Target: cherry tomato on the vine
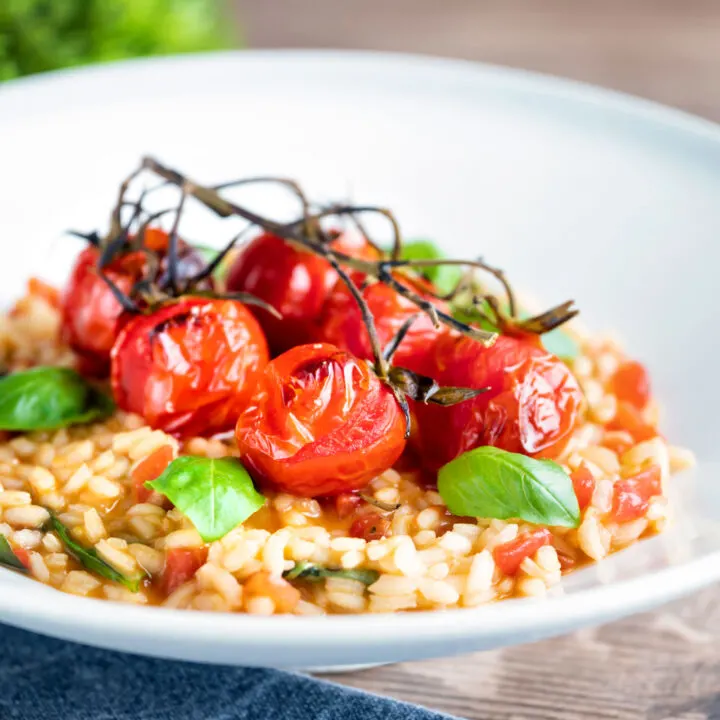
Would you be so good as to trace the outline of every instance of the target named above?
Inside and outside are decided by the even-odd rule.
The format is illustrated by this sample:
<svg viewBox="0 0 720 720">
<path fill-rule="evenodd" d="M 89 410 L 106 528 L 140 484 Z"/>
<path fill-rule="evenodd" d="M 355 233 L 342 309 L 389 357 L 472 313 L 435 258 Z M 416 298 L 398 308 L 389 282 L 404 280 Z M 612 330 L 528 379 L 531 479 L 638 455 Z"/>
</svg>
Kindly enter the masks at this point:
<svg viewBox="0 0 720 720">
<path fill-rule="evenodd" d="M 493 346 L 487 348 L 477 340 L 454 333 L 442 334 L 435 343 L 432 359 L 435 367 L 428 373 L 441 385 L 490 389 L 474 399 L 449 407 L 416 403 L 414 407 L 418 423 L 418 447 L 426 467 L 435 470 L 464 452 L 479 446 L 492 445 L 508 451 L 543 457 L 555 457 L 565 445 L 578 420 L 583 398 L 579 385 L 566 365 L 531 339 L 501 335 Z"/>
<path fill-rule="evenodd" d="M 109 366 L 110 351 L 115 340 L 117 322 L 123 310 L 120 304 L 98 273 L 97 266 L 100 251 L 93 247 L 88 247 L 80 253 L 62 297 L 62 338 L 79 357 L 82 371 L 86 374 L 101 376 L 105 375 Z M 105 269 L 106 276 L 124 293 L 128 293 L 136 280 L 141 276 L 145 263 L 145 258 L 139 254 L 133 253 L 113 263 Z"/>
<path fill-rule="evenodd" d="M 272 351 L 277 354 L 297 345 L 314 341 L 317 337 L 317 323 L 327 295 L 338 279 L 338 274 L 325 259 L 311 252 L 303 250 L 272 234 L 265 233 L 253 240 L 241 253 L 231 268 L 227 280 L 227 289 L 232 292 L 247 292 L 263 300 L 282 315 L 282 319 L 275 317 L 261 307 L 252 306 L 252 310 L 262 325 Z M 330 244 L 331 248 L 351 256 L 363 259 L 374 259 L 377 253 L 361 235 L 343 234 Z"/>
<path fill-rule="evenodd" d="M 258 393 L 237 422 L 236 435 L 242 461 L 258 481 L 285 492 L 307 497 L 336 495 L 365 487 L 369 481 L 391 467 L 405 448 L 406 422 L 399 404 L 391 389 L 377 377 L 366 362 L 327 344 L 312 344 L 293 348 L 270 362 L 258 383 Z"/>
<path fill-rule="evenodd" d="M 362 295 L 374 319 L 381 350 L 394 337 L 405 321 L 414 315 L 418 315 L 394 355 L 393 364 L 424 374 L 428 369 L 428 359 L 435 341 L 442 334 L 449 331 L 445 325 L 435 327 L 430 317 L 412 302 L 384 283 L 374 282 L 368 284 L 362 291 Z M 373 358 L 369 335 L 358 304 L 345 283 L 339 280 L 328 297 L 320 322 L 319 338 L 324 342 L 333 344 L 357 356 L 369 359 Z M 438 310 L 449 312 L 447 304 L 429 295 L 430 285 L 426 280 L 398 276 L 398 281 L 410 288 L 424 299 L 432 302 Z"/>
<path fill-rule="evenodd" d="M 112 350 L 111 382 L 116 402 L 121 409 L 142 415 L 151 426 L 181 436 L 210 435 L 231 429 L 250 398 L 269 358 L 265 338 L 255 318 L 243 304 L 230 300 L 187 297 L 167 304 L 148 315 L 133 316 L 124 325 Z"/>
<path fill-rule="evenodd" d="M 117 323 L 123 311 L 121 305 L 99 273 L 98 266 L 100 251 L 91 245 L 79 254 L 61 298 L 62 330 L 63 339 L 79 357 L 81 371 L 86 374 L 104 377 L 109 370 L 110 352 L 117 335 Z M 120 254 L 103 269 L 103 274 L 116 285 L 121 292 L 128 294 L 135 283 L 148 273 L 148 260 L 145 252 L 131 251 Z M 148 228 L 144 237 L 145 247 L 157 254 L 161 261 L 161 271 L 168 243 L 168 235 L 162 229 Z M 188 245 L 181 243 L 180 248 L 180 276 L 196 273 L 202 266 L 202 260 Z"/>
</svg>

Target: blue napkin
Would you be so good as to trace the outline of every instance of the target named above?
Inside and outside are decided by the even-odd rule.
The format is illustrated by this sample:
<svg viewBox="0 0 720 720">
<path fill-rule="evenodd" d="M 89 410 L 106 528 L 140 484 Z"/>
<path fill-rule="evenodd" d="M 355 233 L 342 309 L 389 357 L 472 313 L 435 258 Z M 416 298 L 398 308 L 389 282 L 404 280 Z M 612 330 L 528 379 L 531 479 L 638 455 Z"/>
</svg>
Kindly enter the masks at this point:
<svg viewBox="0 0 720 720">
<path fill-rule="evenodd" d="M 449 716 L 295 674 L 267 669 L 222 667 L 166 661 L 116 653 L 43 637 L 0 624 L 0 719 L 9 720 L 452 720 Z"/>
</svg>

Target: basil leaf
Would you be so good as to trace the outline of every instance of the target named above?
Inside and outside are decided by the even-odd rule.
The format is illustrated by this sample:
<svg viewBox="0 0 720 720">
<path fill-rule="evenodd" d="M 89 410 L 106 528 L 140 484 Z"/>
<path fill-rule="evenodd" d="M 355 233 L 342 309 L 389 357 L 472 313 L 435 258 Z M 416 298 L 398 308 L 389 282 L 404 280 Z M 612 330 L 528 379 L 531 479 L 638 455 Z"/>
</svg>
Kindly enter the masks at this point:
<svg viewBox="0 0 720 720">
<path fill-rule="evenodd" d="M 559 358 L 563 360 L 571 360 L 578 356 L 580 351 L 578 344 L 570 335 L 561 328 L 557 328 L 542 335 L 541 338 L 542 343 L 546 350 Z"/>
<path fill-rule="evenodd" d="M 84 567 L 89 570 L 104 578 L 123 585 L 132 592 L 138 592 L 141 579 L 145 576 L 129 577 L 125 576 L 100 557 L 94 548 L 87 548 L 79 544 L 71 537 L 69 529 L 52 513 L 49 522 L 50 526 L 56 533 L 65 547 L 68 553 Z"/>
<path fill-rule="evenodd" d="M 472 324 L 490 332 L 500 333 L 501 331 L 494 322 L 487 320 L 493 317 L 493 312 L 486 300 L 482 300 L 477 308 L 473 307 L 453 307 L 452 314 L 454 318 L 468 325 Z"/>
<path fill-rule="evenodd" d="M 108 417 L 114 410 L 114 404 L 109 397 L 95 388 L 76 372 L 68 368 L 50 367 L 37 367 L 0 378 L 0 430 L 19 431 L 50 430 L 75 424 L 84 424 Z"/>
<path fill-rule="evenodd" d="M 3 534 L 0 534 L 0 566 L 1 566 L 27 573 L 27 569 L 14 552 L 7 539 Z"/>
<path fill-rule="evenodd" d="M 453 265 L 440 265 L 417 268 L 419 272 L 434 284 L 438 291 L 442 294 L 449 294 L 455 289 L 462 276 L 462 267 Z M 434 243 L 428 240 L 418 239 L 403 244 L 401 258 L 411 260 L 432 260 L 441 259 L 445 256 Z"/>
<path fill-rule="evenodd" d="M 329 578 L 341 578 L 358 581 L 366 585 L 371 585 L 376 582 L 379 577 L 379 572 L 369 569 L 333 569 L 315 565 L 305 562 L 299 562 L 291 570 L 284 572 L 283 577 L 289 580 L 305 580 L 311 582 L 319 582 Z"/>
<path fill-rule="evenodd" d="M 198 244 L 193 244 L 192 247 L 201 257 L 206 264 L 212 263 L 222 251 L 215 248 Z M 212 276 L 218 279 L 222 279 L 226 277 L 230 269 L 234 256 L 232 252 L 223 258 L 214 270 Z"/>
<path fill-rule="evenodd" d="M 556 463 L 549 460 L 539 460 L 487 446 L 469 451 L 443 466 L 438 473 L 438 491 L 451 512 L 456 515 L 500 519 L 519 519 L 536 524 L 575 528 L 580 524 L 580 512 L 570 476 Z"/>
<path fill-rule="evenodd" d="M 249 474 L 238 460 L 231 458 L 214 459 L 194 456 L 183 456 L 174 460 L 158 479 L 147 482 L 145 486 L 163 494 L 182 512 L 190 519 L 205 542 L 212 542 L 221 538 L 264 505 L 266 499 L 255 490 Z"/>
</svg>

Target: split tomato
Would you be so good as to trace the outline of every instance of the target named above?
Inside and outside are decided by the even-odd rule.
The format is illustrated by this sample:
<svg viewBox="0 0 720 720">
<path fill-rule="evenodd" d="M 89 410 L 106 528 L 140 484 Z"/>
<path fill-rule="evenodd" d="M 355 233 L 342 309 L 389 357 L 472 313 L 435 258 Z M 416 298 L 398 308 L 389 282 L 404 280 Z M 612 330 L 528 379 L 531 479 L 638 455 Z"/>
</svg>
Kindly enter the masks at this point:
<svg viewBox="0 0 720 720">
<path fill-rule="evenodd" d="M 368 364 L 328 344 L 313 344 L 296 347 L 270 362 L 258 383 L 258 393 L 237 422 L 236 435 L 241 458 L 255 479 L 282 491 L 305 497 L 336 495 L 365 487 L 370 480 L 391 467 L 405 448 L 406 422 L 401 408 L 391 389 L 376 376 Z"/>
<path fill-rule="evenodd" d="M 418 447 L 426 467 L 435 470 L 464 452 L 482 445 L 491 445 L 508 451 L 543 457 L 554 457 L 562 450 L 578 420 L 583 396 L 578 383 L 566 365 L 530 338 L 501 335 L 493 346 L 487 348 L 477 340 L 454 333 L 446 333 L 437 338 L 432 357 L 433 367 L 428 373 L 441 385 L 489 389 L 474 399 L 449 407 L 416 403 L 414 407 L 418 423 Z"/>
<path fill-rule="evenodd" d="M 123 309 L 100 274 L 98 267 L 101 251 L 91 245 L 79 254 L 61 298 L 62 328 L 61 332 L 63 339 L 79 357 L 81 370 L 85 374 L 101 377 L 107 375 L 110 362 L 110 352 L 117 335 L 117 324 Z M 144 278 L 149 269 L 147 256 L 144 252 L 135 250 L 120 254 L 101 271 L 123 294 L 128 294 L 137 281 Z M 145 247 L 158 255 L 161 261 L 161 272 L 166 266 L 165 256 L 168 244 L 168 235 L 162 229 L 148 228 L 145 232 L 144 241 Z M 199 271 L 203 265 L 202 258 L 189 246 L 181 242 L 179 277 L 187 277 Z"/>
<path fill-rule="evenodd" d="M 327 296 L 338 279 L 338 274 L 325 259 L 313 253 L 303 250 L 272 234 L 266 233 L 256 238 L 244 249 L 231 268 L 227 281 L 227 289 L 232 292 L 247 292 L 259 298 L 279 312 L 283 319 L 275 317 L 261 307 L 253 306 L 252 311 L 261 323 L 273 353 L 280 353 L 294 346 L 314 341 L 317 337 L 317 323 Z M 373 260 L 378 254 L 365 239 L 359 235 L 343 234 L 330 244 L 333 249 L 351 256 Z"/>
<path fill-rule="evenodd" d="M 131 317 L 124 325 L 112 350 L 111 382 L 116 402 L 121 409 L 142 415 L 151 426 L 181 436 L 210 435 L 231 429 L 249 400 L 269 358 L 267 345 L 260 326 L 246 307 L 238 301 L 188 297 L 170 303 L 150 314 Z"/>
<path fill-rule="evenodd" d="M 434 341 L 442 334 L 448 332 L 446 326 L 435 327 L 430 317 L 415 304 L 384 283 L 374 281 L 362 290 L 362 295 L 374 319 L 381 350 L 395 336 L 405 322 L 414 315 L 418 315 L 394 355 L 393 364 L 424 374 L 427 370 L 427 363 Z M 320 322 L 319 338 L 323 341 L 333 344 L 359 357 L 373 359 L 369 335 L 357 302 L 344 282 L 339 280 L 328 297 Z M 427 281 L 400 276 L 396 279 L 426 300 L 430 300 L 438 310 L 449 312 L 447 304 L 432 297 L 428 292 L 433 288 Z"/>
</svg>

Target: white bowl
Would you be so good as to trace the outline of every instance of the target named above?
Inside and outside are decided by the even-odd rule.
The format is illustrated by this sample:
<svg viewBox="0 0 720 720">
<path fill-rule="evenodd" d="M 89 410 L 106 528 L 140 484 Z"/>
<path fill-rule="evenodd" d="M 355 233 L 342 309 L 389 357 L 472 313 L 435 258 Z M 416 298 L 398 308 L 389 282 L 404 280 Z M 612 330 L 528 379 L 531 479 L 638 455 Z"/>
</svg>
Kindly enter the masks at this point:
<svg viewBox="0 0 720 720">
<path fill-rule="evenodd" d="M 270 172 L 300 178 L 317 198 L 345 196 L 394 208 L 407 234 L 433 237 L 454 255 L 482 255 L 507 269 L 518 287 L 551 303 L 575 297 L 590 327 L 618 332 L 631 352 L 648 362 L 667 415 L 664 427 L 672 441 L 693 447 L 701 460 L 696 472 L 676 478 L 677 521 L 669 531 L 564 579 L 562 595 L 541 601 L 515 600 L 467 611 L 309 618 L 214 614 L 136 607 L 76 598 L 1 570 L 0 619 L 20 627 L 109 648 L 171 658 L 221 663 L 291 667 L 386 662 L 452 654 L 530 641 L 648 609 L 720 579 L 720 489 L 718 483 L 720 385 L 714 375 L 719 350 L 715 296 L 720 255 L 720 131 L 714 125 L 659 106 L 572 83 L 468 63 L 379 54 L 314 52 L 237 53 L 133 62 L 33 78 L 0 87 L 1 301 L 8 303 L 31 273 L 61 280 L 78 245 L 60 236 L 65 228 L 104 228 L 118 183 L 144 153 L 151 153 L 204 182 Z"/>
</svg>

